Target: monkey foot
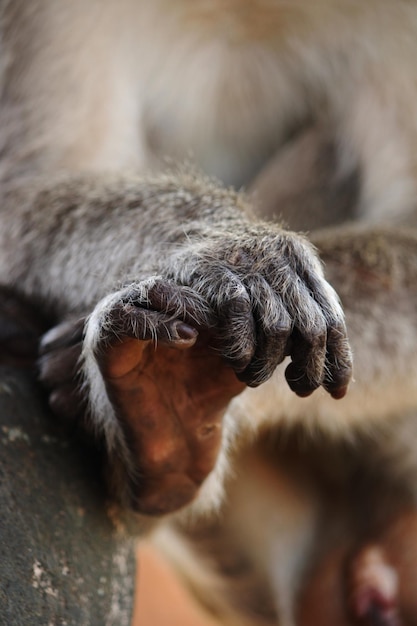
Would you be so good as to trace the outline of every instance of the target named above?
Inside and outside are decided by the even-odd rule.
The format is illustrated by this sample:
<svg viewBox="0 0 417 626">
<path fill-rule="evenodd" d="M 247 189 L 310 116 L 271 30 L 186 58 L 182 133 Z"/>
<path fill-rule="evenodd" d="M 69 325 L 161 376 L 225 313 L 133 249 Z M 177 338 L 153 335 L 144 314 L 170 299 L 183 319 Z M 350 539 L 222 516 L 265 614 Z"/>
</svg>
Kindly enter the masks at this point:
<svg viewBox="0 0 417 626">
<path fill-rule="evenodd" d="M 232 368 L 213 346 L 211 323 L 201 312 L 201 303 L 187 291 L 165 291 L 159 286 L 147 293 L 147 303 L 154 308 L 146 308 L 128 299 L 115 301 L 93 328 L 99 328 L 99 336 L 92 338 L 94 357 L 99 366 L 110 402 L 121 430 L 127 451 L 124 460 L 127 470 L 130 505 L 135 511 L 152 515 L 169 513 L 189 503 L 197 494 L 202 483 L 214 467 L 221 444 L 222 417 L 231 399 L 245 388 L 245 383 L 239 381 Z M 88 332 L 84 338 L 85 320 L 59 325 L 47 333 L 41 343 L 40 380 L 51 390 L 50 405 L 59 416 L 78 418 L 86 411 L 80 383 L 75 375 L 82 345 L 89 341 Z M 180 307 L 183 320 L 174 316 Z"/>
<path fill-rule="evenodd" d="M 131 504 L 134 509 L 145 514 L 161 514 L 173 511 L 188 503 L 195 497 L 201 484 L 213 468 L 220 448 L 223 414 L 232 397 L 242 391 L 245 385 L 238 381 L 234 372 L 210 346 L 210 334 L 177 320 L 163 322 L 163 327 L 153 326 L 154 339 L 141 340 L 125 335 L 116 335 L 97 356 L 108 394 L 113 406 L 135 465 L 130 484 Z"/>
<path fill-rule="evenodd" d="M 354 559 L 350 569 L 350 605 L 352 613 L 358 623 L 364 626 L 401 626 L 402 622 L 398 610 L 398 592 L 399 584 L 398 575 L 393 566 L 389 563 L 382 547 L 370 544 L 364 547 Z"/>
</svg>

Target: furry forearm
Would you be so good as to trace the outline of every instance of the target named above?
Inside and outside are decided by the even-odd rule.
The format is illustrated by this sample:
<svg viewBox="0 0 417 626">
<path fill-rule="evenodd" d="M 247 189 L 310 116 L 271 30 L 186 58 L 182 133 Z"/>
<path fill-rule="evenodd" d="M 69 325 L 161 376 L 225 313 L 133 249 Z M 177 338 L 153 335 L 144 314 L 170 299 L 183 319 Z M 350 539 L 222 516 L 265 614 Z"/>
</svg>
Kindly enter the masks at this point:
<svg viewBox="0 0 417 626">
<path fill-rule="evenodd" d="M 44 180 L 26 181 L 5 191 L 1 213 L 0 252 L 0 266 L 5 269 L 0 281 L 12 283 L 28 295 L 37 294 L 51 311 L 61 316 L 69 312 L 84 312 L 108 292 L 131 280 L 139 280 L 158 272 L 159 267 L 180 244 L 182 248 L 208 238 L 212 241 L 228 233 L 237 238 L 240 231 L 248 233 L 248 209 L 242 196 L 192 172 L 183 171 L 154 177 L 80 176 L 63 177 L 52 182 Z"/>
</svg>

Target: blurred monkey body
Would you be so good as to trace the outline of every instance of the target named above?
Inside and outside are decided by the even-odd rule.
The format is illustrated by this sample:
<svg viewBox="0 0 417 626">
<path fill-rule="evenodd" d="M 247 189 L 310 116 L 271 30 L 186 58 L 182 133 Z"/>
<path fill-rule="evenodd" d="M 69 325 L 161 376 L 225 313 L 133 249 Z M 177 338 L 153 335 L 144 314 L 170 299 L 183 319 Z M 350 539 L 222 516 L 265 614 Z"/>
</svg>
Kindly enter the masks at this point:
<svg viewBox="0 0 417 626">
<path fill-rule="evenodd" d="M 417 5 L 415 1 L 355 0 L 286 3 L 272 0 L 137 0 L 74 2 L 1 0 L 0 129 L 0 280 L 34 302 L 57 325 L 43 340 L 42 375 L 55 411 L 68 411 L 81 387 L 74 375 L 74 362 L 81 351 L 82 389 L 93 428 L 105 441 L 114 490 L 125 504 L 144 514 L 169 514 L 190 503 L 195 514 L 219 507 L 230 462 L 239 466 L 258 431 L 295 428 L 324 438 L 323 454 L 334 468 L 332 448 L 374 436 L 379 445 L 360 448 L 347 469 L 382 463 L 387 481 L 397 480 L 406 494 L 394 502 L 400 512 L 414 507 L 416 466 L 407 436 L 417 403 L 416 310 L 417 246 L 414 232 L 395 231 L 394 226 L 415 224 L 417 120 L 416 112 Z M 258 476 L 273 475 L 289 498 L 276 499 L 288 516 L 279 528 L 249 527 L 249 557 L 272 583 L 282 626 L 294 623 L 320 594 L 307 585 L 305 569 L 326 566 L 326 554 L 312 555 L 310 538 L 321 541 L 316 525 L 316 510 L 333 511 L 321 495 L 323 472 L 299 505 L 298 468 L 276 467 L 261 444 L 253 450 L 267 470 Z M 342 298 L 355 357 L 355 382 L 342 402 L 350 377 L 351 361 L 341 307 L 308 240 L 259 217 L 282 219 L 292 228 L 313 230 L 354 220 L 363 225 L 328 229 L 312 237 L 326 263 L 326 275 Z M 280 556 L 288 577 L 267 568 L 263 560 L 276 533 L 288 539 L 290 550 Z M 338 485 L 343 519 L 355 550 L 363 531 L 346 519 L 351 483 L 343 476 Z M 246 197 L 180 164 L 189 156 L 204 173 L 250 193 Z M 301 548 L 291 536 L 295 518 L 301 521 Z M 263 498 L 263 490 L 251 489 L 251 507 Z M 341 572 L 343 558 L 331 556 L 334 569 Z M 359 572 L 369 566 L 366 557 L 357 560 Z M 75 315 L 88 322 L 71 325 Z M 386 426 L 392 437 L 378 436 Z M 166 173 L 166 158 L 175 165 Z"/>
<path fill-rule="evenodd" d="M 71 9 L 41 1 L 29 9 L 25 2 L 3 2 L 3 90 L 2 127 L 9 132 L 3 137 L 15 176 L 17 162 L 23 170 L 25 165 L 79 170 L 140 169 L 161 166 L 164 158 L 182 159 L 191 154 L 205 172 L 216 175 L 227 184 L 247 186 L 288 137 L 308 122 L 323 123 L 339 150 L 335 162 L 340 178 L 358 170 L 362 181 L 357 209 L 376 218 L 398 212 L 398 207 L 414 208 L 415 164 L 412 157 L 417 134 L 412 113 L 416 87 L 411 79 L 415 51 L 415 6 L 413 2 L 350 2 L 330 0 L 318 4 L 269 2 L 213 2 L 125 0 L 117 4 L 108 0 L 101 3 L 72 3 Z M 26 107 L 23 101 L 29 91 L 34 106 Z"/>
</svg>

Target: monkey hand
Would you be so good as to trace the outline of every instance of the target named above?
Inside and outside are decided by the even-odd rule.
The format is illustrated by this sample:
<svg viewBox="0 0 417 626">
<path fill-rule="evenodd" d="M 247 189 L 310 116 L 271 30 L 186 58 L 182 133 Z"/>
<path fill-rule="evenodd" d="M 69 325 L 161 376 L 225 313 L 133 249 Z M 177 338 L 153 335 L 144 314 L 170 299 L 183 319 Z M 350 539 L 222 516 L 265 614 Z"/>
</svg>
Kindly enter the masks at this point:
<svg viewBox="0 0 417 626">
<path fill-rule="evenodd" d="M 109 450 L 124 462 L 130 507 L 145 514 L 162 514 L 171 512 L 190 502 L 214 467 L 222 442 L 222 418 L 231 399 L 248 385 L 256 386 L 268 379 L 287 354 L 293 359 L 285 372 L 289 385 L 300 396 L 308 395 L 321 385 L 336 398 L 344 396 L 351 374 L 351 360 L 342 313 L 337 297 L 323 277 L 321 267 L 310 245 L 301 237 L 280 230 L 278 234 L 242 239 L 221 237 L 176 252 L 157 276 L 128 286 L 100 301 L 86 323 L 82 344 L 84 376 L 90 392 L 90 409 L 96 426 L 103 428 Z M 63 338 L 72 336 L 68 329 L 51 331 L 44 342 L 43 378 L 54 390 L 51 399 L 58 411 L 60 405 L 70 406 L 75 386 L 68 374 L 74 368 L 75 356 L 81 345 L 80 328 L 66 344 Z M 78 394 L 75 405 L 80 407 Z"/>
<path fill-rule="evenodd" d="M 272 225 L 252 225 L 252 233 L 245 232 L 241 235 L 212 237 L 209 244 L 204 240 L 188 249 L 181 249 L 170 263 L 165 275 L 179 284 L 189 286 L 208 303 L 215 319 L 214 343 L 217 350 L 235 371 L 239 380 L 252 387 L 258 386 L 270 377 L 278 364 L 289 354 L 292 360 L 286 370 L 286 378 L 291 389 L 300 396 L 308 396 L 321 385 L 336 399 L 345 395 L 352 371 L 352 360 L 347 338 L 343 312 L 336 294 L 324 278 L 321 265 L 311 244 L 301 236 L 278 229 L 271 234 Z"/>
</svg>

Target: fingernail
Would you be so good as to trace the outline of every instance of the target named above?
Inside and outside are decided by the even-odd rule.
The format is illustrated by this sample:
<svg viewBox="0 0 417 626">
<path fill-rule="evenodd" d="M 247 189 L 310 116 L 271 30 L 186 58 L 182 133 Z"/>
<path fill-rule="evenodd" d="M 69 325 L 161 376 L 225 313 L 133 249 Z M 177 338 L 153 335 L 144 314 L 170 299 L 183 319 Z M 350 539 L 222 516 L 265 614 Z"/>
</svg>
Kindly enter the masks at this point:
<svg viewBox="0 0 417 626">
<path fill-rule="evenodd" d="M 199 332 L 194 328 L 190 326 L 183 322 L 177 322 L 174 327 L 177 334 L 180 339 L 185 340 L 191 340 L 196 338 Z"/>
<path fill-rule="evenodd" d="M 346 395 L 348 388 L 348 386 L 344 386 L 339 388 L 338 388 L 330 392 L 332 397 L 335 399 L 341 399 Z"/>
</svg>

